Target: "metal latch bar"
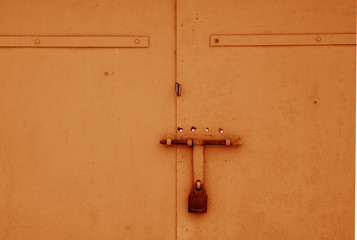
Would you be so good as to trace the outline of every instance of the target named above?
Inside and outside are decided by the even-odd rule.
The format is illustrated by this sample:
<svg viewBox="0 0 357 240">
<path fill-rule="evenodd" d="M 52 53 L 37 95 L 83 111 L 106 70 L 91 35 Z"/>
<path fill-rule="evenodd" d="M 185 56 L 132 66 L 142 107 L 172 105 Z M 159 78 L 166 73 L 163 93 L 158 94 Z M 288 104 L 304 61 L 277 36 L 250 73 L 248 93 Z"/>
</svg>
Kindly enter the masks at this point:
<svg viewBox="0 0 357 240">
<path fill-rule="evenodd" d="M 198 180 L 199 181 L 203 184 L 204 177 L 203 173 L 204 165 L 204 146 L 207 145 L 211 145 L 232 146 L 236 146 L 241 144 L 241 142 L 239 138 L 235 139 L 193 139 L 181 140 L 166 138 L 168 139 L 160 140 L 161 145 L 162 144 L 169 145 L 169 146 L 174 145 L 185 145 L 193 148 L 193 181 L 195 184 Z"/>
<path fill-rule="evenodd" d="M 188 147 L 192 147 L 193 151 L 193 186 L 190 193 L 189 198 L 189 202 L 188 211 L 198 213 L 207 213 L 207 195 L 204 186 L 204 145 L 210 145 L 233 146 L 241 145 L 242 143 L 239 138 L 229 139 L 188 139 L 184 140 L 167 138 L 167 139 L 160 140 L 160 144 L 164 144 L 168 146 L 177 145 L 183 145 Z"/>
<path fill-rule="evenodd" d="M 227 146 L 227 143 L 228 142 L 230 142 L 230 144 L 228 144 L 228 146 L 234 146 L 241 145 L 242 143 L 240 139 L 222 139 L 218 140 L 208 139 L 202 139 L 200 145 L 223 145 Z M 186 145 L 190 147 L 189 142 L 193 140 L 192 139 L 184 140 L 177 140 L 173 139 L 167 140 L 169 139 L 162 139 L 164 140 L 160 140 L 160 144 L 166 144 L 167 146 L 168 141 L 170 141 L 172 142 L 168 145 Z"/>
</svg>

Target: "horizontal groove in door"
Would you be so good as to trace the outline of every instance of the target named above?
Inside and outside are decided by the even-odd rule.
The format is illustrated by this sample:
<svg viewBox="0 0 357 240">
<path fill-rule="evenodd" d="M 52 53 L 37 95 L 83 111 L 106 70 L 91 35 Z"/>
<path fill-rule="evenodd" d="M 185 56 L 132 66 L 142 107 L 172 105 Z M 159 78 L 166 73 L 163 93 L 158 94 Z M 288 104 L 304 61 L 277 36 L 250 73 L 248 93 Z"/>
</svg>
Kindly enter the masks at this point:
<svg viewBox="0 0 357 240">
<path fill-rule="evenodd" d="M 72 35 L 66 36 L 59 36 L 53 35 L 49 36 L 37 35 L 39 36 L 33 35 L 35 36 L 0 36 L 0 48 L 145 48 L 149 47 L 149 36 L 76 36 Z"/>
<path fill-rule="evenodd" d="M 310 33 L 308 34 L 215 34 L 211 35 L 210 40 L 210 46 L 217 47 L 261 46 L 323 46 L 346 45 L 356 45 L 356 33 Z"/>
</svg>

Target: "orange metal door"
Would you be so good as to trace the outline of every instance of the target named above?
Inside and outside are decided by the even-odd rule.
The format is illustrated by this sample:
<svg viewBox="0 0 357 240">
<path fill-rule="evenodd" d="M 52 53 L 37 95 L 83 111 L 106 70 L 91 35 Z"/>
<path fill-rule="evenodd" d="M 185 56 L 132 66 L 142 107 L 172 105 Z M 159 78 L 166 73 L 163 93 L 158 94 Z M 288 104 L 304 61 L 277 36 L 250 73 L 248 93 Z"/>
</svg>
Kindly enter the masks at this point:
<svg viewBox="0 0 357 240">
<path fill-rule="evenodd" d="M 184 130 L 177 133 L 178 138 L 226 138 L 239 135 L 242 146 L 226 148 L 211 146 L 205 146 L 204 182 L 208 196 L 208 209 L 206 214 L 195 215 L 187 212 L 187 196 L 192 186 L 192 174 L 191 151 L 187 148 L 178 147 L 177 234 L 179 239 L 354 239 L 354 152 L 355 112 L 356 4 L 354 0 L 304 1 L 238 1 L 230 0 L 205 2 L 180 0 L 177 6 L 177 80 L 182 86 L 182 95 L 177 98 L 177 126 Z M 194 132 L 190 131 L 193 126 L 197 128 Z"/>
<path fill-rule="evenodd" d="M 0 239 L 225 239 L 353 239 L 354 213 L 354 171 L 356 40 L 356 4 L 354 0 L 302 1 L 195 1 L 179 0 L 175 1 L 45 0 L 27 1 L 15 0 L 0 2 Z M 200 155 L 186 147 L 168 148 L 157 143 L 167 134 L 178 139 L 214 139 L 241 138 L 242 145 L 234 147 L 204 146 L 204 168 L 197 164 L 195 174 L 204 174 L 204 185 L 208 195 L 208 213 L 197 214 L 188 212 L 188 195 L 192 186 L 194 158 Z M 175 80 L 183 88 L 179 97 L 175 92 Z"/>
<path fill-rule="evenodd" d="M 175 131 L 175 95 L 173 89 L 175 70 L 175 34 L 174 30 L 175 14 L 173 1 L 80 1 L 72 0 L 50 1 L 46 0 L 26 1 L 0 1 L 0 204 L 0 240 L 82 239 L 175 239 L 176 190 L 175 171 L 175 153 L 156 144 L 162 132 Z"/>
</svg>

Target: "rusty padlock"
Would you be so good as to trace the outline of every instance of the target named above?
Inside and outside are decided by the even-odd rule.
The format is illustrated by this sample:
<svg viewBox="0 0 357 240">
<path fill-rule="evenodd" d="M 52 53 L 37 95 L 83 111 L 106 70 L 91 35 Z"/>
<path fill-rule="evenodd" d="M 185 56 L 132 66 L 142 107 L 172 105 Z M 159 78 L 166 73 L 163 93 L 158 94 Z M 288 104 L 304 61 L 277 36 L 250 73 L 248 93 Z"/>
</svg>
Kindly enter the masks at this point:
<svg viewBox="0 0 357 240">
<path fill-rule="evenodd" d="M 188 211 L 190 212 L 199 213 L 206 213 L 207 211 L 207 196 L 203 184 L 202 186 L 200 182 L 199 179 L 193 187 L 192 188 L 189 197 Z"/>
</svg>

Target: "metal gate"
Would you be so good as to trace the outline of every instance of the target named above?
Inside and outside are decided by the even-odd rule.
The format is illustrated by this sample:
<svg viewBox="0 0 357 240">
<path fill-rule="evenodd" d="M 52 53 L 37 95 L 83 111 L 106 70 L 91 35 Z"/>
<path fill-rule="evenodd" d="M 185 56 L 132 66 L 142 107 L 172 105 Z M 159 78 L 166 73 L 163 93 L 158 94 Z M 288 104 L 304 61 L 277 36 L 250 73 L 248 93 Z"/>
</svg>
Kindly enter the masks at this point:
<svg viewBox="0 0 357 240">
<path fill-rule="evenodd" d="M 113 1 L 37 0 L 32 2 L 16 0 L 0 2 L 0 239 L 291 239 L 354 239 L 354 213 L 356 28 L 356 4 L 354 0 L 302 1 L 204 1 Z M 189 212 L 189 196 L 195 180 L 200 179 L 208 196 L 206 213 Z M 227 147 L 213 144 L 236 145 Z"/>
</svg>

